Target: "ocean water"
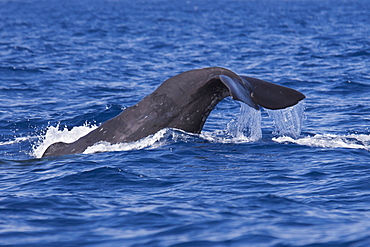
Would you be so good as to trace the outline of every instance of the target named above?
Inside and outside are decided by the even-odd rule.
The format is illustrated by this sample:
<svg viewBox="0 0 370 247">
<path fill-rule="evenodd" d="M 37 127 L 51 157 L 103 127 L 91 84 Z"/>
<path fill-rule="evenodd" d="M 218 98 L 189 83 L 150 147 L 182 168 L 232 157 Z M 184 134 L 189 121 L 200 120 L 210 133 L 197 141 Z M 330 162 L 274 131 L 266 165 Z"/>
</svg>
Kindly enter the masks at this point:
<svg viewBox="0 0 370 247">
<path fill-rule="evenodd" d="M 217 0 L 185 1 L 65 0 L 8 0 L 0 1 L 0 246 L 234 246 L 370 246 L 370 19 L 370 2 L 365 0 L 340 1 L 237 1 Z M 301 91 L 307 98 L 302 104 L 280 111 L 252 110 L 229 98 L 221 102 L 210 115 L 201 134 L 196 135 L 173 129 L 166 129 L 135 143 L 113 145 L 99 144 L 80 154 L 46 158 L 39 158 L 46 147 L 56 141 L 73 141 L 142 99 L 168 78 L 184 71 L 219 65 L 242 74 L 266 80 Z"/>
</svg>

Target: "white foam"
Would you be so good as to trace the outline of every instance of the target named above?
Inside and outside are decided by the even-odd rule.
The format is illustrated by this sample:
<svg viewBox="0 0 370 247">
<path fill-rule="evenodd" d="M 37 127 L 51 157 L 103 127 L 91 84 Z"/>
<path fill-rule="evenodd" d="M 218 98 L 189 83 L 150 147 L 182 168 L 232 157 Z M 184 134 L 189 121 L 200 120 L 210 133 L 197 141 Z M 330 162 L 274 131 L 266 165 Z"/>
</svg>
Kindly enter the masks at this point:
<svg viewBox="0 0 370 247">
<path fill-rule="evenodd" d="M 112 144 L 108 142 L 99 142 L 92 146 L 87 148 L 83 153 L 88 154 L 100 152 L 125 151 L 134 150 L 138 150 L 150 147 L 152 149 L 157 148 L 166 144 L 166 140 L 175 136 L 174 131 L 167 128 L 161 130 L 154 134 L 137 141 L 129 143 L 124 143 Z"/>
<path fill-rule="evenodd" d="M 99 142 L 94 145 L 87 148 L 83 153 L 88 154 L 102 152 L 122 151 L 137 150 L 147 148 L 154 149 L 164 145 L 171 141 L 175 142 L 181 140 L 186 141 L 195 135 L 187 133 L 181 130 L 165 128 L 152 135 L 149 136 L 135 142 L 127 143 L 112 144 L 108 142 Z M 59 126 L 52 126 L 48 127 L 44 134 L 38 137 L 39 141 L 33 145 L 32 151 L 30 155 L 35 157 L 40 158 L 47 148 L 52 144 L 58 142 L 63 142 L 70 143 L 79 139 L 98 127 L 99 126 L 86 124 L 82 126 L 77 126 L 68 131 L 67 127 L 60 129 Z"/>
<path fill-rule="evenodd" d="M 181 130 L 165 128 L 152 135 L 135 142 L 129 143 L 111 144 L 107 142 L 100 142 L 86 149 L 83 153 L 87 154 L 99 152 L 122 151 L 135 150 L 147 148 L 157 148 L 171 142 L 186 141 L 192 141 L 195 136 L 199 137 L 211 142 L 222 143 L 239 143 L 254 142 L 262 138 L 261 119 L 261 112 L 248 106 L 245 104 L 241 104 L 240 113 L 237 118 L 229 123 L 225 131 L 203 132 L 200 136 L 185 132 Z M 355 143 L 338 138 L 332 138 L 328 135 L 302 138 L 297 139 L 301 132 L 303 113 L 304 108 L 302 103 L 282 110 L 274 111 L 269 111 L 269 115 L 274 119 L 275 128 L 275 132 L 282 137 L 272 138 L 276 142 L 290 142 L 305 145 L 318 145 L 324 147 L 328 146 L 353 147 L 357 147 L 364 148 L 364 145 L 358 144 L 359 140 L 358 135 Z M 35 157 L 39 158 L 51 144 L 58 142 L 72 143 L 98 127 L 95 125 L 84 124 L 83 126 L 77 126 L 69 130 L 65 127 L 53 126 L 48 127 L 42 135 L 36 137 L 40 140 L 33 145 L 31 155 Z M 5 142 L 0 144 L 5 145 L 18 141 L 22 141 L 25 139 L 16 139 L 16 140 Z M 370 136 L 369 140 L 365 140 L 370 142 Z"/>
<path fill-rule="evenodd" d="M 69 143 L 73 142 L 77 140 L 81 137 L 87 134 L 99 126 L 94 125 L 90 125 L 86 124 L 82 126 L 78 126 L 74 127 L 70 130 L 65 126 L 64 129 L 60 129 L 59 125 L 57 126 L 50 126 L 46 129 L 45 134 L 39 136 L 39 141 L 33 145 L 31 155 L 37 158 L 40 158 L 47 148 L 52 144 L 58 142 L 64 142 Z"/>
<path fill-rule="evenodd" d="M 342 148 L 357 149 L 361 149 L 370 150 L 370 135 L 360 134 L 341 135 L 327 134 L 315 134 L 317 135 L 295 139 L 286 136 L 274 138 L 272 140 L 279 143 L 294 143 L 300 145 L 315 147 L 332 148 Z"/>
</svg>

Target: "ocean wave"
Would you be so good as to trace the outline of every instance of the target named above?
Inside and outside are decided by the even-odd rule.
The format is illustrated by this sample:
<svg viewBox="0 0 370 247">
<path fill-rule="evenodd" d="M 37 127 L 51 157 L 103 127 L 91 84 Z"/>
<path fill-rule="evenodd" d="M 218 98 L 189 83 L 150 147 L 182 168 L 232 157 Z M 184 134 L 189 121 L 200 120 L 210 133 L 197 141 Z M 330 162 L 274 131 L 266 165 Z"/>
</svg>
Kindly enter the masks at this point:
<svg viewBox="0 0 370 247">
<path fill-rule="evenodd" d="M 334 134 L 317 134 L 313 136 L 308 136 L 296 139 L 289 137 L 285 136 L 273 138 L 272 140 L 279 143 L 294 143 L 299 145 L 303 145 L 312 147 L 333 148 L 340 148 L 359 149 L 370 150 L 370 135 L 362 134 L 337 135 Z"/>
<path fill-rule="evenodd" d="M 0 142 L 0 146 L 9 145 L 10 145 L 22 142 L 23 141 L 29 140 L 29 137 L 15 137 L 14 140 L 2 141 Z"/>
<path fill-rule="evenodd" d="M 32 67 L 18 66 L 20 67 L 12 66 L 0 66 L 0 71 L 3 71 L 4 73 L 11 72 L 28 72 L 33 73 L 44 72 L 46 70 L 50 70 L 50 68 L 46 67 Z"/>
</svg>

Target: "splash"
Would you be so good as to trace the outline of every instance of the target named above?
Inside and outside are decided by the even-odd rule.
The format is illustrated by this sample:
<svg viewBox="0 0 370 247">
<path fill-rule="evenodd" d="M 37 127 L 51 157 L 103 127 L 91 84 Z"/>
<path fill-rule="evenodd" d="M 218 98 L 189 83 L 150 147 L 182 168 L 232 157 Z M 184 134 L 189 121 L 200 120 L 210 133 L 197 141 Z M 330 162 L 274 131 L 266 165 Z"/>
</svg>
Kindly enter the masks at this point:
<svg viewBox="0 0 370 247">
<path fill-rule="evenodd" d="M 288 136 L 294 138 L 300 137 L 303 120 L 304 112 L 304 106 L 303 102 L 299 102 L 299 103 L 291 107 L 279 110 L 270 110 L 266 109 L 268 114 L 273 120 L 275 129 L 274 134 L 281 136 Z"/>
<path fill-rule="evenodd" d="M 166 128 L 154 134 L 137 141 L 129 143 L 112 144 L 108 142 L 99 142 L 94 145 L 87 148 L 83 153 L 88 154 L 103 152 L 121 151 L 138 150 L 146 148 L 154 149 L 162 146 L 170 142 L 185 141 L 185 142 L 194 137 L 194 134 L 190 134 L 178 129 Z M 86 125 L 73 127 L 70 131 L 65 126 L 63 130 L 58 126 L 52 126 L 48 127 L 44 134 L 38 137 L 39 141 L 33 145 L 30 155 L 37 158 L 41 158 L 46 149 L 52 144 L 58 142 L 63 142 L 70 143 L 79 139 L 98 127 L 95 125 Z"/>
<path fill-rule="evenodd" d="M 240 113 L 236 119 L 231 121 L 227 126 L 226 135 L 225 132 L 219 133 L 212 133 L 202 132 L 201 137 L 208 141 L 224 143 L 233 143 L 252 142 L 257 141 L 262 138 L 261 119 L 261 112 L 241 102 Z M 169 142 L 183 141 L 187 142 L 190 138 L 194 138 L 194 135 L 185 132 L 181 130 L 165 128 L 154 134 L 132 143 L 127 143 L 111 144 L 107 142 L 100 142 L 88 148 L 83 152 L 86 154 L 101 152 L 121 151 L 136 150 L 146 148 L 156 148 L 164 145 Z M 52 144 L 58 142 L 63 142 L 70 143 L 79 139 L 98 127 L 98 126 L 85 123 L 83 126 L 77 126 L 69 130 L 65 126 L 62 130 L 59 125 L 48 127 L 44 134 L 38 137 L 39 140 L 33 145 L 30 155 L 40 159 L 47 148 Z M 300 135 L 303 111 L 303 105 L 301 104 L 283 110 L 273 111 L 269 111 L 269 115 L 273 117 L 275 125 L 276 131 L 279 135 L 284 135 L 296 138 Z"/>
<path fill-rule="evenodd" d="M 228 124 L 227 128 L 232 137 L 237 139 L 244 140 L 251 142 L 256 141 L 262 138 L 261 121 L 261 112 L 243 103 L 239 103 L 241 104 L 240 113 L 237 120 L 233 120 Z"/>
<path fill-rule="evenodd" d="M 333 148 L 340 148 L 359 149 L 370 150 L 370 135 L 360 134 L 341 135 L 329 134 L 317 134 L 313 136 L 302 137 L 304 138 L 295 139 L 286 136 L 282 137 L 273 138 L 272 140 L 279 143 L 294 143 L 299 145 L 303 145 L 312 147 Z"/>
<path fill-rule="evenodd" d="M 251 142 L 256 141 L 262 138 L 261 119 L 261 112 L 252 108 L 245 104 L 241 103 L 240 113 L 237 119 L 231 121 L 228 125 L 227 129 L 232 138 L 233 141 L 247 141 Z M 285 109 L 277 110 L 270 110 L 266 109 L 267 113 L 273 120 L 275 131 L 274 129 L 274 134 L 281 136 L 288 136 L 294 138 L 300 137 L 303 120 L 304 112 L 304 106 L 303 102 L 299 102 L 299 103 L 291 107 Z"/>
<path fill-rule="evenodd" d="M 177 135 L 173 129 L 166 128 L 161 130 L 154 134 L 137 141 L 129 143 L 124 143 L 112 144 L 108 142 L 99 142 L 92 146 L 87 148 L 82 154 L 89 154 L 101 152 L 125 151 L 134 150 L 138 150 L 150 147 L 152 149 L 157 148 L 166 144 L 167 140 L 172 139 L 176 139 L 178 135 Z"/>
<path fill-rule="evenodd" d="M 58 142 L 64 142 L 69 143 L 73 142 L 77 140 L 81 137 L 87 134 L 98 127 L 98 126 L 85 123 L 83 126 L 74 127 L 69 131 L 65 125 L 64 129 L 60 129 L 59 125 L 55 126 L 49 126 L 46 130 L 44 134 L 39 137 L 39 141 L 32 145 L 32 149 L 30 155 L 35 157 L 40 158 L 47 148 L 52 144 Z"/>
</svg>

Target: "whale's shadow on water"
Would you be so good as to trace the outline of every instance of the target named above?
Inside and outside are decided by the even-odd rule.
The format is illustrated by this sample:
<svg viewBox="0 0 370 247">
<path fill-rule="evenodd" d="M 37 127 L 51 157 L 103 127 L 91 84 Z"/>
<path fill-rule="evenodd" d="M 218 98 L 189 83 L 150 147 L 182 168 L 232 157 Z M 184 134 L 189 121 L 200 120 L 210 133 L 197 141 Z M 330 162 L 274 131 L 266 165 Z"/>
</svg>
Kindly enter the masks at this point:
<svg viewBox="0 0 370 247">
<path fill-rule="evenodd" d="M 209 114 L 220 101 L 229 96 L 246 104 L 250 107 L 257 110 L 261 107 L 272 110 L 283 109 L 294 105 L 305 98 L 303 94 L 295 90 L 258 79 L 245 76 L 240 76 L 227 69 L 218 67 L 200 69 L 188 71 L 172 77 L 164 82 L 152 93 L 133 106 L 127 108 L 117 116 L 105 122 L 99 127 L 72 143 L 57 142 L 47 148 L 42 157 L 81 153 L 98 142 L 107 142 L 112 144 L 133 142 L 154 134 L 165 128 L 173 128 L 196 134 L 200 133 Z"/>
</svg>

